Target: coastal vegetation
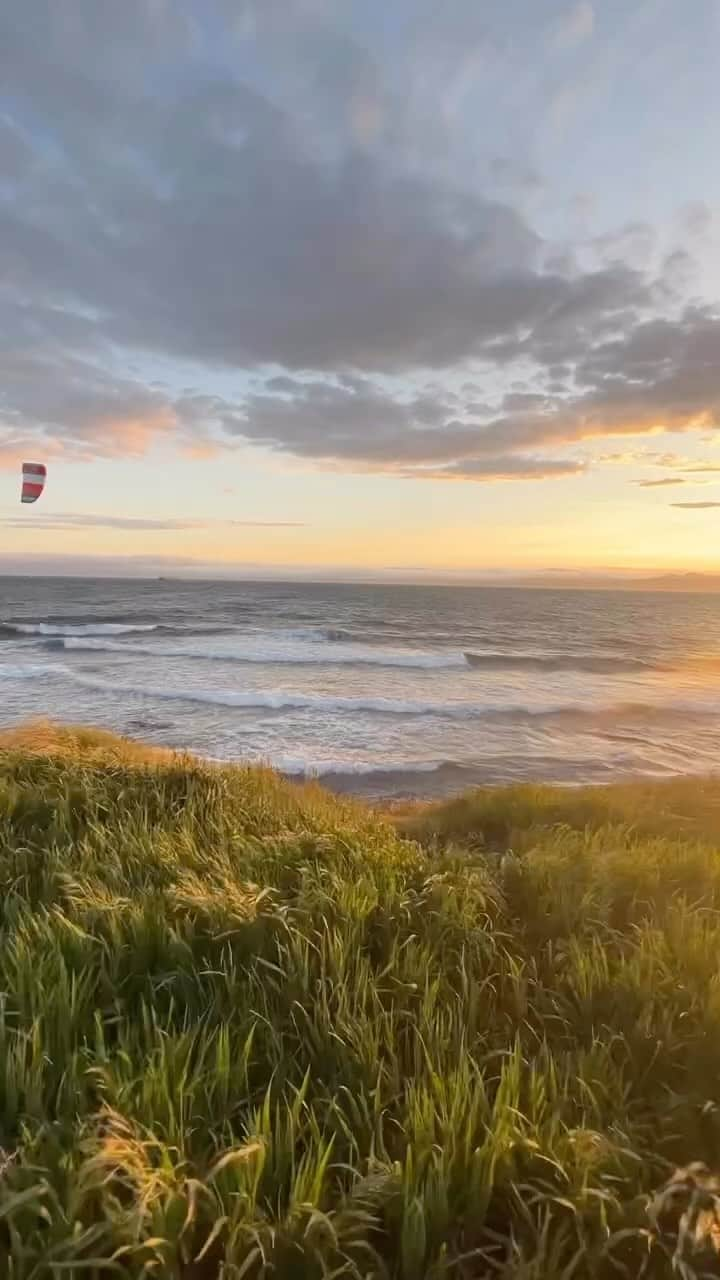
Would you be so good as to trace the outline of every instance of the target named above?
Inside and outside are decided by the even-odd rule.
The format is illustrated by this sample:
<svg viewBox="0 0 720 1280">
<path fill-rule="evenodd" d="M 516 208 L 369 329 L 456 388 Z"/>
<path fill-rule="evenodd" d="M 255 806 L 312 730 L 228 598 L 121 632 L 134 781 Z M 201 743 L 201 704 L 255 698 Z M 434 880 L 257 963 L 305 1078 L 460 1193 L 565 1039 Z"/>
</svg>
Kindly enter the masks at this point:
<svg viewBox="0 0 720 1280">
<path fill-rule="evenodd" d="M 331 1277 L 535 1280 L 716 1274 L 715 1171 L 720 1167 L 720 782 L 693 780 L 592 789 L 510 788 L 474 792 L 446 805 L 401 809 L 387 817 L 256 768 L 211 766 L 90 731 L 35 726 L 0 741 L 0 1275 L 19 1280 L 116 1275 L 190 1280 Z"/>
</svg>

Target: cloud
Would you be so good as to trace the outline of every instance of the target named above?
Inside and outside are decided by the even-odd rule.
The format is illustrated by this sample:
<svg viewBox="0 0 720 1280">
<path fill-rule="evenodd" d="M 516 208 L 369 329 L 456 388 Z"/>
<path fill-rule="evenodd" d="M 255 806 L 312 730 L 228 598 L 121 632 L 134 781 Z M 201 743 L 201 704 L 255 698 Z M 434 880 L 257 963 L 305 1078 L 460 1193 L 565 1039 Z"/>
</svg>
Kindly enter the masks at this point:
<svg viewBox="0 0 720 1280">
<path fill-rule="evenodd" d="M 639 487 L 645 488 L 662 487 L 682 485 L 689 483 L 687 479 L 680 477 L 667 477 L 667 478 L 644 480 L 636 482 Z"/>
<path fill-rule="evenodd" d="M 589 0 L 579 0 L 566 13 L 556 27 L 552 37 L 552 45 L 559 50 L 568 50 L 582 43 L 593 35 L 595 24 L 595 15 L 593 7 Z"/>
<path fill-rule="evenodd" d="M 635 221 L 626 224 L 617 229 L 595 237 L 590 241 L 590 246 L 602 261 L 608 264 L 616 262 L 627 262 L 647 266 L 651 261 L 656 246 L 657 234 L 653 227 L 646 223 Z M 679 268 L 678 255 L 666 258 L 665 271 L 676 272 Z M 684 268 L 687 264 L 687 255 L 679 254 Z"/>
<path fill-rule="evenodd" d="M 594 342 L 577 362 L 566 393 L 557 396 L 540 389 L 508 392 L 498 400 L 478 401 L 471 387 L 466 394 L 420 383 L 412 395 L 391 382 L 354 374 L 276 375 L 249 394 L 235 399 L 195 392 L 174 395 L 107 371 L 91 361 L 57 351 L 51 344 L 38 350 L 6 350 L 0 358 L 0 402 L 5 406 L 6 435 L 0 434 L 0 455 L 11 466 L 43 440 L 50 451 L 71 447 L 78 457 L 140 456 L 156 438 L 171 438 L 193 448 L 240 440 L 322 463 L 403 472 L 415 467 L 419 478 L 525 478 L 578 473 L 584 468 L 572 458 L 538 457 L 538 451 L 562 449 L 590 439 L 707 429 L 720 419 L 720 318 L 706 308 L 690 307 L 674 320 L 640 320 L 624 337 Z M 689 472 L 712 471 L 718 464 L 644 452 L 637 458 Z"/>
<path fill-rule="evenodd" d="M 547 325 L 586 334 L 648 298 L 646 282 L 630 268 L 567 277 L 541 268 L 541 239 L 518 209 L 469 187 L 463 189 L 403 165 L 391 148 L 359 146 L 347 127 L 328 152 L 316 112 L 297 113 L 271 96 L 228 72 L 211 74 L 191 58 L 152 95 L 142 89 L 165 45 L 180 58 L 185 46 L 165 5 L 163 22 L 137 0 L 124 20 L 100 5 L 91 19 L 59 23 L 43 0 L 27 0 L 22 13 L 0 16 L 0 80 L 19 120 L 26 121 L 34 162 L 23 186 L 0 203 L 3 278 L 7 297 L 50 301 L 54 310 L 71 302 L 90 315 L 98 337 L 180 358 L 223 362 L 237 368 L 271 361 L 292 368 L 404 371 L 418 364 L 444 368 L 503 339 L 510 346 Z M 325 120 L 347 92 L 347 81 L 369 76 L 367 51 L 316 22 L 310 66 L 317 64 L 314 107 L 323 99 Z M 275 21 L 261 23 L 253 50 L 269 68 L 284 38 Z M 94 42 L 109 54 L 114 75 L 89 54 Z M 471 15 L 466 5 L 460 23 L 466 38 Z M 39 113 L 44 125 L 40 136 L 31 128 Z"/>
<path fill-rule="evenodd" d="M 261 445 L 326 462 L 351 464 L 365 468 L 386 470 L 427 479 L 511 480 L 576 475 L 584 471 L 584 464 L 573 460 L 540 458 L 523 454 L 516 456 L 503 451 L 503 433 L 469 419 L 458 420 L 456 400 L 428 392 L 409 399 L 390 396 L 372 381 L 353 376 L 334 383 L 323 380 L 282 380 L 282 395 L 258 394 L 248 398 L 244 414 L 224 423 L 230 431 Z M 539 397 L 530 397 L 535 407 Z M 479 406 L 486 415 L 491 411 Z"/>
<path fill-rule="evenodd" d="M 557 398 L 539 393 L 509 392 L 495 406 L 451 397 L 435 391 L 408 398 L 389 392 L 372 379 L 350 376 L 343 379 L 285 379 L 279 392 L 249 395 L 241 413 L 219 419 L 227 431 L 267 447 L 325 461 L 346 462 L 397 468 L 455 465 L 469 475 L 468 462 L 514 455 L 525 457 L 540 449 L 569 447 L 594 438 L 649 435 L 665 431 L 686 432 L 720 423 L 720 315 L 692 306 L 675 319 L 640 322 L 626 336 L 594 344 L 575 366 L 574 393 Z"/>
<path fill-rule="evenodd" d="M 11 528 L 28 528 L 29 523 L 34 530 L 62 530 L 103 528 L 150 532 L 165 531 L 207 530 L 213 528 L 294 528 L 305 527 L 302 523 L 278 521 L 252 521 L 204 519 L 156 518 L 117 516 L 108 514 L 42 513 L 33 509 L 31 516 L 16 515 L 0 517 L 0 526 Z"/>
<path fill-rule="evenodd" d="M 126 141 L 141 151 L 143 168 L 175 192 L 171 202 L 149 189 L 118 188 L 118 174 L 104 172 L 101 156 L 91 155 L 93 170 L 53 192 L 59 227 L 43 225 L 49 192 L 29 191 L 22 209 L 0 209 L 6 287 L 17 295 L 49 291 L 58 298 L 76 297 L 98 313 L 97 336 L 179 358 L 214 361 L 238 368 L 273 362 L 287 367 L 397 372 L 420 366 L 443 368 L 504 342 L 506 355 L 522 353 L 542 331 L 581 338 L 608 330 L 625 310 L 650 302 L 649 286 L 637 271 L 618 264 L 572 278 L 541 267 L 539 238 L 512 206 L 392 171 L 381 158 L 351 153 L 332 170 L 305 154 L 290 122 L 248 90 L 231 85 L 199 91 L 166 121 L 136 123 L 147 136 Z M 117 207 L 130 202 L 126 220 L 118 223 Z"/>
<path fill-rule="evenodd" d="M 720 472 L 720 464 L 705 462 L 698 462 L 683 466 L 683 470 L 688 473 L 707 473 Z"/>
<path fill-rule="evenodd" d="M 714 215 L 711 207 L 703 201 L 693 201 L 685 204 L 679 214 L 682 231 L 695 240 L 705 237 L 712 227 L 714 220 Z"/>
<path fill-rule="evenodd" d="M 7 116 L 0 115 L 0 173 L 5 181 L 20 179 L 27 171 L 32 159 L 32 150 L 22 133 Z"/>
<path fill-rule="evenodd" d="M 384 53 L 385 26 L 350 22 L 347 6 L 318 0 L 208 1 L 127 0 L 121 5 L 72 0 L 60 11 L 47 0 L 0 8 L 0 465 L 13 466 L 31 451 L 77 458 L 141 457 L 158 441 L 196 456 L 245 441 L 326 466 L 378 470 L 425 479 L 531 479 L 578 475 L 586 468 L 571 449 L 586 439 L 712 427 L 720 414 L 720 318 L 703 307 L 679 308 L 677 257 L 652 271 L 654 232 L 638 221 L 596 240 L 589 259 L 546 240 L 530 221 L 517 191 L 537 176 L 521 154 L 482 166 L 442 166 L 442 142 L 452 135 L 459 102 L 476 92 L 483 67 L 505 66 L 503 41 L 470 0 L 455 0 L 439 19 L 431 8 L 413 28 L 413 72 L 401 40 Z M 566 49 L 593 35 L 593 6 L 582 0 L 567 11 L 554 37 Z M 442 105 L 441 135 L 429 137 L 420 97 L 430 98 L 461 55 L 462 67 Z M 483 394 L 456 391 L 469 377 Z M 507 150 L 501 128 L 491 155 Z M 696 208 L 687 226 L 708 221 Z M 429 79 L 418 88 L 418 66 Z"/>
<path fill-rule="evenodd" d="M 720 471 L 720 463 L 695 458 L 678 454 L 674 452 L 658 452 L 644 448 L 627 450 L 620 452 L 601 454 L 597 460 L 603 463 L 615 463 L 624 465 L 640 463 L 655 466 L 659 468 L 668 468 L 687 474 L 699 474 L 716 472 Z"/>
<path fill-rule="evenodd" d="M 26 338 L 21 318 L 16 310 L 13 317 L 18 323 L 12 335 L 0 325 L 0 428 L 0 465 L 14 465 L 20 453 L 37 450 L 39 442 L 47 455 L 71 448 L 77 458 L 142 456 L 156 438 L 175 434 L 180 424 L 170 400 L 137 380 L 109 372 L 89 358 L 79 358 L 65 345 L 48 341 L 33 349 L 30 333 Z"/>
<path fill-rule="evenodd" d="M 702 510 L 716 508 L 720 508 L 720 502 L 706 501 L 708 502 L 684 502 L 672 503 L 671 506 L 678 508 L 697 510 Z"/>
<path fill-rule="evenodd" d="M 542 480 L 582 475 L 588 469 L 584 462 L 571 459 L 551 459 L 524 455 L 512 456 L 504 457 L 489 457 L 485 459 L 469 459 L 457 462 L 443 468 L 426 470 L 411 469 L 403 474 L 413 478 L 424 478 L 440 480 L 487 481 L 518 480 Z"/>
</svg>

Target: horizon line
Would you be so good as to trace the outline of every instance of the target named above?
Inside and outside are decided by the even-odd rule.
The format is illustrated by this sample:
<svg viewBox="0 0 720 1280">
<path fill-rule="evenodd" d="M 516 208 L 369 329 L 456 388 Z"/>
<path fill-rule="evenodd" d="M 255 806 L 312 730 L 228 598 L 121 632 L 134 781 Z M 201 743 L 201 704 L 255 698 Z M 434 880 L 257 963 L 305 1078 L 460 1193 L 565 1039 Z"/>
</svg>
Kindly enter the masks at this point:
<svg viewBox="0 0 720 1280">
<path fill-rule="evenodd" d="M 488 589 L 589 590 L 676 590 L 694 586 L 701 594 L 703 585 L 711 585 L 720 591 L 720 570 L 667 569 L 647 571 L 628 569 L 586 570 L 552 569 L 533 571 L 492 570 L 453 576 L 446 571 L 428 571 L 426 575 L 402 578 L 387 570 L 359 571 L 349 576 L 341 571 L 318 577 L 313 570 L 286 576 L 282 572 L 266 574 L 199 573 L 111 572 L 106 568 L 85 571 L 66 569 L 55 572 L 44 570 L 14 569 L 4 570 L 0 562 L 0 580 L 47 580 L 148 582 L 208 585 L 232 582 L 245 585 L 366 586 L 448 587 Z"/>
</svg>

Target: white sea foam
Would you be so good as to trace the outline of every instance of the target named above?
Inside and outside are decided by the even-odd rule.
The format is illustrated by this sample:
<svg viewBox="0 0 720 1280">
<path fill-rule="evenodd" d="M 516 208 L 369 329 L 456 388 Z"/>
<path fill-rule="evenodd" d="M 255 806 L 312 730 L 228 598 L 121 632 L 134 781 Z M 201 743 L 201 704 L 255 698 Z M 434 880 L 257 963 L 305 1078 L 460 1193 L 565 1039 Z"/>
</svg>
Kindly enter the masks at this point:
<svg viewBox="0 0 720 1280">
<path fill-rule="evenodd" d="M 59 669 L 51 664 L 4 663 L 0 665 L 0 679 L 7 680 L 31 680 L 41 678 L 56 673 Z M 64 674 L 64 669 L 60 668 L 60 672 Z"/>
<path fill-rule="evenodd" d="M 394 761 L 377 762 L 367 761 L 327 760 L 315 760 L 292 757 L 277 756 L 268 759 L 258 758 L 257 763 L 263 763 L 287 775 L 308 778 L 330 776 L 369 776 L 377 774 L 431 774 L 440 770 L 450 762 L 442 761 L 414 762 Z"/>
<path fill-rule="evenodd" d="M 493 708 L 473 706 L 463 703 L 437 703 L 406 699 L 335 696 L 298 693 L 290 691 L 278 691 L 153 687 L 102 680 L 77 670 L 58 667 L 50 669 L 60 672 L 77 685 L 113 695 L 122 694 L 166 701 L 190 702 L 231 708 L 281 711 L 286 710 L 307 710 L 319 713 L 365 712 L 400 716 L 409 715 L 446 716 L 464 719 L 483 714 Z"/>
<path fill-rule="evenodd" d="M 259 645 L 256 637 L 249 643 L 242 638 L 235 639 L 232 645 L 206 647 L 160 644 L 142 645 L 81 637 L 69 636 L 63 640 L 63 647 L 69 651 L 103 652 L 141 656 L 174 658 L 213 662 L 228 662 L 252 665 L 374 666 L 381 667 L 436 670 L 466 668 L 467 664 L 461 653 L 433 653 L 410 650 L 391 651 L 367 646 L 333 644 L 325 649 L 306 643 L 295 642 L 280 644 L 275 639 Z"/>
<path fill-rule="evenodd" d="M 117 636 L 139 632 L 148 633 L 158 630 L 157 624 L 101 623 L 84 624 L 22 623 L 2 623 L 3 629 L 21 635 L 47 637 L 74 637 Z"/>
<path fill-rule="evenodd" d="M 716 700 L 662 702 L 570 705 L 554 702 L 516 705 L 459 701 L 436 702 L 419 699 L 333 695 L 284 691 L 157 687 L 102 679 L 81 670 L 60 665 L 10 664 L 0 670 L 8 676 L 18 673 L 16 678 L 28 678 L 32 675 L 61 675 L 76 685 L 114 696 L 123 695 L 163 701 L 192 703 L 238 709 L 279 711 L 306 710 L 321 714 L 364 713 L 393 716 L 420 717 L 438 717 L 457 720 L 489 719 L 507 722 L 563 721 L 580 729 L 593 725 L 607 727 L 616 722 L 679 716 L 718 716 L 720 705 Z"/>
</svg>

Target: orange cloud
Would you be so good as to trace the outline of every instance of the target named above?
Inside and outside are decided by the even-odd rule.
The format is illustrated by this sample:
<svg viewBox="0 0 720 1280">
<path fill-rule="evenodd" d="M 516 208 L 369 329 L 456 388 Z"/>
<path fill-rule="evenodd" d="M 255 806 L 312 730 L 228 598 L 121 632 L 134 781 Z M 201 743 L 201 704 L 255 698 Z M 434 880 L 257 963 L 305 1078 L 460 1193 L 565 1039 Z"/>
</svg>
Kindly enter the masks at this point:
<svg viewBox="0 0 720 1280">
<path fill-rule="evenodd" d="M 63 452 L 62 446 L 56 441 L 40 440 L 36 438 L 27 438 L 9 437 L 4 439 L 0 437 L 0 471 L 13 471 L 18 469 L 24 461 L 56 457 Z"/>
<path fill-rule="evenodd" d="M 100 415 L 83 430 L 82 436 L 91 440 L 94 453 L 102 452 L 108 456 L 129 454 L 135 456 L 144 456 L 159 436 L 167 436 L 176 430 L 178 425 L 177 416 L 168 404 L 141 414 L 116 414 Z"/>
</svg>

